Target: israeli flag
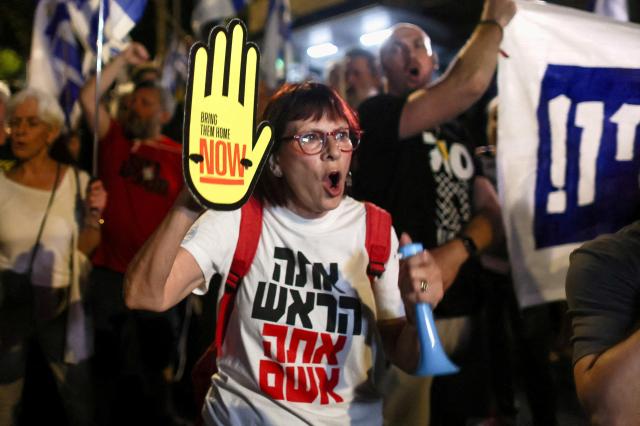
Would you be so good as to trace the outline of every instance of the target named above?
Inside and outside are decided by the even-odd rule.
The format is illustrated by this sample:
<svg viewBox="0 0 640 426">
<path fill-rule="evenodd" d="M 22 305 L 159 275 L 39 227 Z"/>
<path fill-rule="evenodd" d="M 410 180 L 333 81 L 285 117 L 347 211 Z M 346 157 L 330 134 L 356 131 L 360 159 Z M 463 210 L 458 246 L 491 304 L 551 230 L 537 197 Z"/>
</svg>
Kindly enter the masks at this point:
<svg viewBox="0 0 640 426">
<path fill-rule="evenodd" d="M 102 1 L 104 9 L 103 54 L 102 61 L 106 62 L 123 50 L 129 42 L 128 35 L 143 14 L 146 6 L 146 0 L 70 0 L 67 3 L 74 29 L 86 52 L 91 54 L 85 55 L 84 71 L 87 72 L 95 62 L 95 56 L 97 47 L 99 11 L 100 2 Z"/>
<path fill-rule="evenodd" d="M 166 88 L 169 92 L 175 94 L 178 88 L 182 86 L 186 83 L 188 75 L 188 42 L 184 39 L 176 35 L 172 39 L 163 63 L 162 72 L 162 86 Z"/>
<path fill-rule="evenodd" d="M 60 0 L 41 0 L 36 8 L 28 73 L 28 85 L 40 89 L 57 97 L 66 115 L 68 124 L 75 101 L 84 82 L 82 71 L 83 50 L 75 37 L 66 1 Z"/>
<path fill-rule="evenodd" d="M 28 85 L 39 88 L 57 97 L 66 114 L 68 126 L 74 121 L 71 117 L 77 115 L 72 111 L 77 110 L 76 101 L 86 76 L 93 70 L 95 63 L 96 42 L 98 34 L 98 13 L 100 0 L 40 0 L 36 8 L 28 73 Z M 104 0 L 104 38 L 105 44 L 103 60 L 107 61 L 115 54 L 119 53 L 126 45 L 128 34 L 142 15 L 146 4 L 146 0 Z"/>
</svg>

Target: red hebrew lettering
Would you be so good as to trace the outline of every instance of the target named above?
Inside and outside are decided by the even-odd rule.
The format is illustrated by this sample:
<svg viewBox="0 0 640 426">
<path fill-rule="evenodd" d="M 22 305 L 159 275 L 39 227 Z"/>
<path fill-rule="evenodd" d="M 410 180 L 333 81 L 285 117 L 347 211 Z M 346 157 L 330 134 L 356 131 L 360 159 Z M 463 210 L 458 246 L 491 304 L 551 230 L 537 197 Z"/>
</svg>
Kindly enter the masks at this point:
<svg viewBox="0 0 640 426">
<path fill-rule="evenodd" d="M 284 400 L 284 390 L 283 383 L 284 385 L 285 374 L 281 365 L 271 360 L 260 360 L 259 376 L 260 388 L 266 394 L 275 400 Z"/>
<path fill-rule="evenodd" d="M 331 368 L 331 378 L 327 381 L 327 375 L 325 369 L 322 367 L 316 367 L 315 370 L 318 380 L 318 384 L 321 397 L 320 401 L 323 406 L 329 403 L 329 395 L 337 402 L 343 402 L 343 398 L 333 391 L 339 382 L 340 368 Z"/>
<path fill-rule="evenodd" d="M 334 345 L 331 338 L 331 335 L 326 333 L 321 333 L 322 346 L 318 347 L 315 352 L 313 358 L 312 362 L 315 364 L 321 364 L 323 356 L 327 356 L 327 363 L 330 365 L 334 365 L 338 364 L 336 354 L 342 350 L 345 344 L 346 340 L 346 336 L 342 335 L 338 336 L 336 343 Z"/>
<path fill-rule="evenodd" d="M 300 366 L 296 367 L 290 366 L 285 368 L 286 376 L 286 401 L 297 402 L 310 403 L 314 401 L 318 394 L 318 388 L 312 367 L 304 367 Z M 296 370 L 297 372 L 297 380 L 296 377 Z"/>
<path fill-rule="evenodd" d="M 274 359 L 281 363 L 285 363 L 285 342 L 288 330 L 287 326 L 283 326 L 274 324 L 264 323 L 262 332 L 264 338 L 263 343 L 264 355 L 269 358 Z M 276 343 L 276 356 L 274 357 L 271 348 L 271 342 L 266 339 L 268 337 L 275 337 Z"/>
<path fill-rule="evenodd" d="M 311 358 L 314 351 L 318 333 L 316 332 L 294 328 L 292 334 L 287 352 L 287 363 L 295 363 L 296 361 L 299 344 L 302 340 L 305 344 L 305 346 L 302 358 L 302 362 L 307 364 L 311 362 Z"/>
</svg>

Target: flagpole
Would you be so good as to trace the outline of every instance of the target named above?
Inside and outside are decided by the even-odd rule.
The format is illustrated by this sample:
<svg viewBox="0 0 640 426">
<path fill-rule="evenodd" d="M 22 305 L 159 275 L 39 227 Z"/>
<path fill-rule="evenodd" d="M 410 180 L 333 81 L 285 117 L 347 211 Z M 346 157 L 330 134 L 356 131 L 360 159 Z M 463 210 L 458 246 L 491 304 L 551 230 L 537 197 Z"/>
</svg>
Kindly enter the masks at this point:
<svg viewBox="0 0 640 426">
<path fill-rule="evenodd" d="M 103 37 L 104 31 L 104 1 L 110 1 L 108 0 L 99 0 L 99 5 L 98 22 L 96 42 L 96 79 L 95 104 L 93 154 L 93 163 L 92 172 L 94 177 L 98 177 L 98 165 L 99 137 L 98 132 L 99 126 L 101 90 L 100 81 L 101 80 L 102 64 Z"/>
</svg>

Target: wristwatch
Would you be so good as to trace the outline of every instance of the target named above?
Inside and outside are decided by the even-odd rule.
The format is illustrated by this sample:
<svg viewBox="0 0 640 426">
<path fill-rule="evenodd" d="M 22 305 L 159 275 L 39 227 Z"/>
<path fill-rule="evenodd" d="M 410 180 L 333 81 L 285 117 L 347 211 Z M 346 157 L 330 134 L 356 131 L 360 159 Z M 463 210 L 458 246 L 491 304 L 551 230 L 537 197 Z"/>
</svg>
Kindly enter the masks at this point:
<svg viewBox="0 0 640 426">
<path fill-rule="evenodd" d="M 459 238 L 463 244 L 469 256 L 469 257 L 473 257 L 477 255 L 478 249 L 475 243 L 472 238 L 464 234 L 460 234 Z"/>
</svg>

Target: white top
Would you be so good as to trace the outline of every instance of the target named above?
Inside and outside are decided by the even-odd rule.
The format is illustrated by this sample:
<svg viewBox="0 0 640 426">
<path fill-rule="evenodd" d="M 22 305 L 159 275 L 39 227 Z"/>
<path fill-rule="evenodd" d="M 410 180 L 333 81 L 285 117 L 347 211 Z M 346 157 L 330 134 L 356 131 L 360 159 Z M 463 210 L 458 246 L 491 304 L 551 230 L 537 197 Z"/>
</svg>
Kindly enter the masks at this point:
<svg viewBox="0 0 640 426">
<path fill-rule="evenodd" d="M 36 189 L 12 181 L 2 172 L 0 176 L 0 269 L 11 269 L 17 272 L 26 272 L 39 229 L 51 194 L 51 190 Z M 68 286 L 71 281 L 69 275 L 69 266 L 72 235 L 78 235 L 78 227 L 74 214 L 76 202 L 76 184 L 73 169 L 68 167 L 56 192 L 41 238 L 41 245 L 34 263 L 32 281 L 34 285 L 59 288 Z M 89 179 L 87 172 L 79 171 L 79 189 L 83 200 Z"/>
<path fill-rule="evenodd" d="M 219 371 L 213 378 L 203 414 L 208 424 L 252 425 L 323 424 L 382 424 L 382 402 L 375 386 L 385 368 L 385 361 L 375 320 L 404 317 L 405 313 L 398 286 L 398 239 L 391 229 L 391 255 L 384 274 L 372 286 L 366 274 L 368 259 L 365 247 L 366 216 L 364 204 L 346 197 L 337 208 L 318 219 L 303 219 L 284 207 L 265 206 L 261 238 L 253 264 L 239 288 L 218 363 Z M 192 254 L 201 268 L 207 284 L 214 273 L 222 274 L 223 283 L 230 267 L 239 231 L 240 210 L 230 212 L 208 211 L 196 222 L 183 241 L 183 247 Z"/>
</svg>

